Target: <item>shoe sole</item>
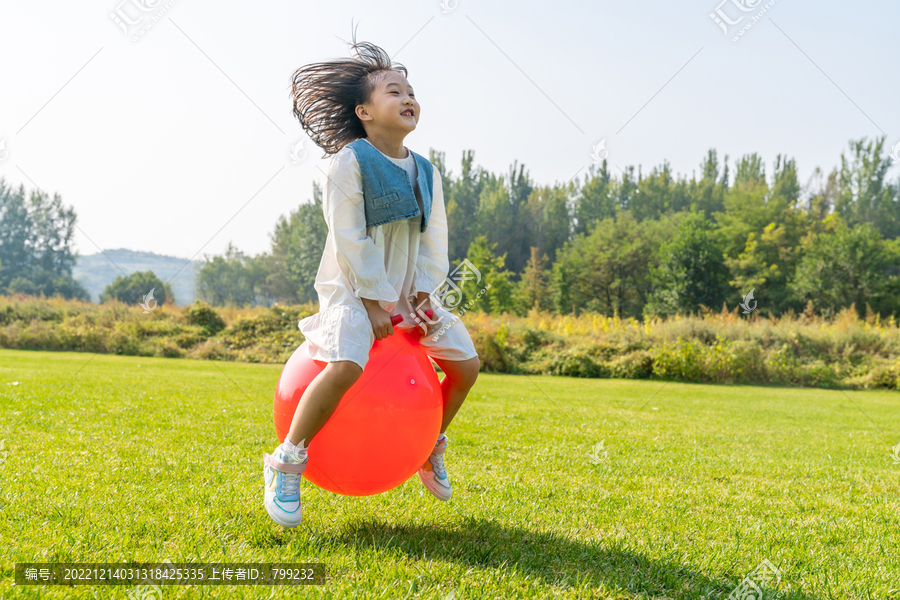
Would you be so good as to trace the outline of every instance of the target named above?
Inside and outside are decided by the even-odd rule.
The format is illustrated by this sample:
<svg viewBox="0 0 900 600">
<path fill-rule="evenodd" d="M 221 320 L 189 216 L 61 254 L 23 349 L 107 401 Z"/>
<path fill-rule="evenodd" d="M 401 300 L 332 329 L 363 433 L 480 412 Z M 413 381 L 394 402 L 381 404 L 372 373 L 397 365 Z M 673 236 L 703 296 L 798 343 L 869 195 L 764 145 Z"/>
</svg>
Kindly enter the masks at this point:
<svg viewBox="0 0 900 600">
<path fill-rule="evenodd" d="M 433 479 L 432 473 L 423 469 L 419 469 L 418 476 L 426 488 L 433 496 L 442 501 L 448 501 L 452 496 L 452 490 L 448 493 L 445 488 L 442 487 L 435 483 Z M 445 498 L 435 490 L 435 486 L 438 486 L 438 490 L 447 494 Z"/>
<path fill-rule="evenodd" d="M 266 510 L 268 515 L 278 524 L 282 526 L 287 528 L 291 528 L 299 526 L 302 522 L 302 518 L 295 523 L 291 522 L 286 522 L 280 519 L 279 515 L 275 514 L 270 510 L 268 505 L 266 505 Z"/>
</svg>

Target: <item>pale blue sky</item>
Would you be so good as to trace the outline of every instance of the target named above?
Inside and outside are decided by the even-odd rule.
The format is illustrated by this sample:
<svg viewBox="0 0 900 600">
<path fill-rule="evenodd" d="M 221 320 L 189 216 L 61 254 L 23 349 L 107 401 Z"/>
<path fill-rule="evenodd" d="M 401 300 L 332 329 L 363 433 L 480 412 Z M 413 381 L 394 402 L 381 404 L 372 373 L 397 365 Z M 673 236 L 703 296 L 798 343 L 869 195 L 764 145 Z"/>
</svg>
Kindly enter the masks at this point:
<svg viewBox="0 0 900 600">
<path fill-rule="evenodd" d="M 474 149 L 476 165 L 505 174 L 514 160 L 525 164 L 537 184 L 564 182 L 588 170 L 592 145 L 605 138 L 613 165 L 642 165 L 645 172 L 667 158 L 675 170 L 690 175 L 711 146 L 732 158 L 756 150 L 770 167 L 778 152 L 797 158 L 803 182 L 817 165 L 830 171 L 851 138 L 886 134 L 889 146 L 900 142 L 900 52 L 897 45 L 900 2 L 779 0 L 735 43 L 708 17 L 720 0 L 617 2 L 460 2 L 445 15 L 438 2 L 281 1 L 264 4 L 179 0 L 135 43 L 108 16 L 119 8 L 132 19 L 141 14 L 130 1 L 54 2 L 5 2 L 0 13 L 0 139 L 6 139 L 0 177 L 58 194 L 79 213 L 77 245 L 82 254 L 120 247 L 186 257 L 223 252 L 229 240 L 251 255 L 266 250 L 276 218 L 310 199 L 313 180 L 323 182 L 321 151 L 307 139 L 308 160 L 292 165 L 287 151 L 305 135 L 292 115 L 288 89 L 291 73 L 302 64 L 346 55 L 352 17 L 358 25 L 357 38 L 379 44 L 405 66 L 423 109 L 418 129 L 405 139 L 407 147 L 427 156 L 429 147 L 445 152 L 452 173 L 458 173 L 462 150 Z M 721 8 L 734 19 L 741 13 L 730 1 Z"/>
</svg>

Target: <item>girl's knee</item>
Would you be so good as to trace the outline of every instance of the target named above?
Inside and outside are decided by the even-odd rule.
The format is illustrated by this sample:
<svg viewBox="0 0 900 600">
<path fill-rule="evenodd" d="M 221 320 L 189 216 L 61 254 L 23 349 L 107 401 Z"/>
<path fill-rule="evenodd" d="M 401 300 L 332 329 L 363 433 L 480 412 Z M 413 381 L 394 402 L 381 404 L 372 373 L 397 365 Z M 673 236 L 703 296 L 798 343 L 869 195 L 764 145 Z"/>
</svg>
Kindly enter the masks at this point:
<svg viewBox="0 0 900 600">
<path fill-rule="evenodd" d="M 465 366 L 461 370 L 461 383 L 466 386 L 469 387 L 473 386 L 477 379 L 480 369 L 480 361 L 477 356 L 465 362 Z"/>
</svg>

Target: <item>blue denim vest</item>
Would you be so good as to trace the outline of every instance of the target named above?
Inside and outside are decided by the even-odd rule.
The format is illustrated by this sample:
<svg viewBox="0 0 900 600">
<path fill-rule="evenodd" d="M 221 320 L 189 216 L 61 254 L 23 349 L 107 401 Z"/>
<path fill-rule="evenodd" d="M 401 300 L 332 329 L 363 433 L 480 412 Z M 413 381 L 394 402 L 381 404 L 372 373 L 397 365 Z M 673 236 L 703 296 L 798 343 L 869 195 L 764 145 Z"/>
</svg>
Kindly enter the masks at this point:
<svg viewBox="0 0 900 600">
<path fill-rule="evenodd" d="M 417 185 L 415 191 L 406 170 L 390 160 L 379 150 L 363 137 L 347 144 L 354 152 L 359 163 L 364 197 L 366 226 L 372 227 L 391 222 L 410 218 L 422 214 L 420 232 L 425 232 L 432 205 L 433 166 L 426 158 L 410 150 L 416 162 L 417 170 Z M 421 200 L 421 210 L 417 195 Z"/>
</svg>

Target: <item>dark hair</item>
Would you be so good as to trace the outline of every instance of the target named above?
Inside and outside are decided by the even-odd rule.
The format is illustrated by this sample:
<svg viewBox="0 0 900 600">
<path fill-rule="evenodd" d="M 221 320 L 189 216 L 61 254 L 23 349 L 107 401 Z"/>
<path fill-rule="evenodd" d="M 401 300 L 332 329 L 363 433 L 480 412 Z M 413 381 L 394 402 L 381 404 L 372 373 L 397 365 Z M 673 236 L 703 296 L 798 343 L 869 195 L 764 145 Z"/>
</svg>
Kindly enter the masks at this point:
<svg viewBox="0 0 900 600">
<path fill-rule="evenodd" d="M 361 120 L 354 111 L 358 105 L 370 102 L 373 91 L 382 77 L 377 74 L 392 70 L 407 76 L 407 69 L 401 64 L 392 62 L 390 57 L 382 48 L 367 42 L 355 42 L 355 34 L 351 48 L 356 57 L 310 64 L 296 70 L 292 77 L 291 96 L 293 100 L 293 113 L 313 142 L 325 151 L 324 158 L 336 153 L 348 143 L 367 136 Z"/>
</svg>

